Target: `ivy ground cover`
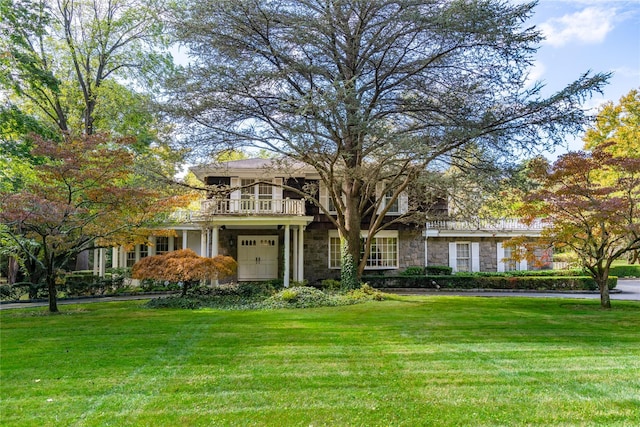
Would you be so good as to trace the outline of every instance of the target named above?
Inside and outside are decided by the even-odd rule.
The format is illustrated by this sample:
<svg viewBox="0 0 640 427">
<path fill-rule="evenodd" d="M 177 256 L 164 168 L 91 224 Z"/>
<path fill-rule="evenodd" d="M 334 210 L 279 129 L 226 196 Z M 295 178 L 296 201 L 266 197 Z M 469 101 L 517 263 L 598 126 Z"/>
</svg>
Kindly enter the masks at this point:
<svg viewBox="0 0 640 427">
<path fill-rule="evenodd" d="M 523 298 L 402 297 L 392 300 L 342 307 L 287 310 L 242 311 L 145 309 L 141 301 L 64 306 L 60 315 L 48 315 L 41 309 L 1 311 L 0 420 L 1 426 L 164 426 L 261 425 L 265 426 L 572 425 L 640 426 L 640 302 L 615 302 L 612 311 L 601 310 L 597 301 Z"/>
</svg>

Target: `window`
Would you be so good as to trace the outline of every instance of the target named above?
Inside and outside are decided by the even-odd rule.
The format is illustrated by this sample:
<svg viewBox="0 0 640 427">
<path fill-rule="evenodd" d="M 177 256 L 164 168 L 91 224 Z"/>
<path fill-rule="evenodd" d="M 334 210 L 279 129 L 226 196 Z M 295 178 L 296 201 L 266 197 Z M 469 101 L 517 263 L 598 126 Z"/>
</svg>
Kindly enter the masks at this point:
<svg viewBox="0 0 640 427">
<path fill-rule="evenodd" d="M 498 261 L 497 266 L 497 272 L 512 271 L 522 271 L 528 269 L 528 264 L 526 259 L 518 260 L 514 259 L 514 256 L 519 255 L 517 252 L 522 250 L 522 248 L 514 248 L 510 246 L 504 246 L 502 242 L 497 242 L 497 257 Z"/>
<path fill-rule="evenodd" d="M 133 251 L 128 251 L 126 254 L 126 265 L 127 267 L 131 267 L 135 264 L 136 260 L 136 254 L 135 250 Z"/>
<path fill-rule="evenodd" d="M 519 268 L 519 263 L 517 262 L 512 258 L 514 254 L 513 252 L 513 248 L 511 247 L 504 247 L 504 257 L 505 271 L 517 271 Z"/>
<path fill-rule="evenodd" d="M 399 198 L 396 198 L 396 199 L 391 205 L 388 211 L 387 210 L 387 214 L 396 214 L 400 212 L 399 205 Z M 391 190 L 384 194 L 384 207 L 388 206 L 393 196 L 393 190 Z"/>
<path fill-rule="evenodd" d="M 371 247 L 369 256 L 367 260 L 365 269 L 383 269 L 398 268 L 398 234 L 394 231 L 383 231 L 376 234 L 371 243 Z M 329 268 L 340 268 L 341 262 L 341 254 L 340 239 L 337 232 L 330 232 L 329 239 Z M 363 232 L 363 242 L 366 238 L 366 232 Z"/>
<path fill-rule="evenodd" d="M 480 242 L 463 242 L 449 242 L 449 266 L 452 268 L 454 272 L 476 272 L 480 271 Z"/>
<path fill-rule="evenodd" d="M 253 185 L 255 181 L 254 179 L 241 179 L 241 184 L 240 184 L 242 187 L 240 191 L 241 193 L 241 199 L 244 200 L 255 198 L 255 189 Z"/>
<path fill-rule="evenodd" d="M 168 252 L 169 250 L 169 237 L 163 236 L 160 236 L 156 237 L 156 252 L 155 250 L 156 255 L 160 255 Z"/>
<path fill-rule="evenodd" d="M 456 271 L 465 272 L 471 271 L 471 251 L 469 243 L 456 243 Z"/>
</svg>

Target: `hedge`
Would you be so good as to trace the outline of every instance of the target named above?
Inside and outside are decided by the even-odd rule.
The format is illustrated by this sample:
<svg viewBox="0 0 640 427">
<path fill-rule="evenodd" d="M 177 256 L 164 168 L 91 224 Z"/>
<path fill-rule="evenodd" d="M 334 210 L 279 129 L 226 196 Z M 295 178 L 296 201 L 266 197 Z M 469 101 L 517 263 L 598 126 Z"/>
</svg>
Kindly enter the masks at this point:
<svg viewBox="0 0 640 427">
<path fill-rule="evenodd" d="M 640 277 L 640 265 L 617 265 L 611 267 L 610 271 L 610 275 L 620 277 Z"/>
<path fill-rule="evenodd" d="M 532 290 L 554 290 L 558 291 L 579 290 L 598 290 L 597 284 L 593 278 L 586 276 L 535 276 L 523 277 L 489 276 L 432 275 L 428 276 L 362 276 L 362 281 L 375 288 L 381 289 L 396 288 L 450 289 L 477 289 Z M 617 277 L 609 277 L 608 284 L 610 290 L 617 286 Z"/>
</svg>

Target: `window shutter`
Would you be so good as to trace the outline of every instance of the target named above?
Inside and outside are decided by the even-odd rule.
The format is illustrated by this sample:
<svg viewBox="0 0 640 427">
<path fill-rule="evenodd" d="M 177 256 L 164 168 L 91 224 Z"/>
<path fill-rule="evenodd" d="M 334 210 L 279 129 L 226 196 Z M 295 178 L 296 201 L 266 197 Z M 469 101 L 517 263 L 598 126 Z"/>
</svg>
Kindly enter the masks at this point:
<svg viewBox="0 0 640 427">
<path fill-rule="evenodd" d="M 497 272 L 503 272 L 505 271 L 505 267 L 504 258 L 505 257 L 504 252 L 504 248 L 502 242 L 498 242 L 497 245 Z"/>
<path fill-rule="evenodd" d="M 282 187 L 283 183 L 283 178 L 275 178 L 274 181 L 273 192 L 272 192 L 274 201 L 275 200 L 282 200 L 283 196 L 283 191 Z"/>
<path fill-rule="evenodd" d="M 474 272 L 479 272 L 480 270 L 479 244 L 478 242 L 475 242 L 471 243 L 471 271 Z"/>
<path fill-rule="evenodd" d="M 230 184 L 232 188 L 236 187 L 237 188 L 230 193 L 230 199 L 231 199 L 229 208 L 229 212 L 238 212 L 240 207 L 241 191 L 238 187 L 242 184 L 240 178 L 235 177 L 230 179 Z"/>
<path fill-rule="evenodd" d="M 450 242 L 449 245 L 449 265 L 452 269 L 453 272 L 457 272 L 457 250 L 456 243 L 454 242 Z"/>
<path fill-rule="evenodd" d="M 376 203 L 379 203 L 377 211 L 377 214 L 381 214 L 381 213 L 385 206 L 385 204 L 384 200 L 382 200 L 384 195 L 383 193 L 384 187 L 383 183 L 379 182 L 377 184 L 376 182 L 375 195 L 375 199 Z"/>
<path fill-rule="evenodd" d="M 328 192 L 326 187 L 324 184 L 320 184 L 319 193 L 319 201 L 322 206 L 328 209 L 329 205 L 328 200 Z"/>
<path fill-rule="evenodd" d="M 399 210 L 401 214 L 404 214 L 408 212 L 408 195 L 406 192 L 402 192 L 399 196 L 398 201 L 399 199 Z"/>
<path fill-rule="evenodd" d="M 283 200 L 283 191 L 282 187 L 283 183 L 283 178 L 274 178 L 274 184 L 275 184 L 272 188 L 272 197 L 275 202 L 272 202 L 272 206 L 274 213 L 282 213 L 284 201 Z"/>
</svg>

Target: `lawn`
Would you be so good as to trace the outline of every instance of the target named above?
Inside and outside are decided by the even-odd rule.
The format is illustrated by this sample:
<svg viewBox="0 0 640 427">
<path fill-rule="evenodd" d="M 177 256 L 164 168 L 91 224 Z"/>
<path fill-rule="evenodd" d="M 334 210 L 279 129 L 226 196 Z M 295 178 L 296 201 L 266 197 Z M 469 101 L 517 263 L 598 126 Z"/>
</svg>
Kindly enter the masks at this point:
<svg viewBox="0 0 640 427">
<path fill-rule="evenodd" d="M 62 306 L 60 315 L 47 315 L 43 309 L 1 311 L 0 424 L 4 426 L 212 426 L 216 425 L 315 426 L 351 426 L 600 425 L 640 426 L 640 303 L 615 301 L 613 311 L 601 311 L 597 300 L 435 297 L 407 297 L 346 307 L 274 311 L 158 310 L 143 308 L 141 301 Z"/>
</svg>

